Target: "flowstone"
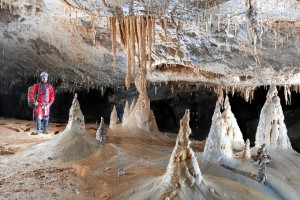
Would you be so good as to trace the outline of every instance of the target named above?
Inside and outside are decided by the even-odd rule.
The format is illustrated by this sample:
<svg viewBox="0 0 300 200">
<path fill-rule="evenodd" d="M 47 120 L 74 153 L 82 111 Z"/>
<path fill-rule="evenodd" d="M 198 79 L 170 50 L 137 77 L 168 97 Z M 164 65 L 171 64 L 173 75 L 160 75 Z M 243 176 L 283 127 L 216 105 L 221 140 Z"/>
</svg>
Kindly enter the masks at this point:
<svg viewBox="0 0 300 200">
<path fill-rule="evenodd" d="M 261 111 L 260 118 L 256 134 L 255 146 L 259 148 L 262 144 L 266 144 L 267 147 L 273 149 L 288 149 L 292 148 L 290 141 L 287 134 L 287 130 L 286 126 L 284 122 L 284 117 L 282 109 L 280 102 L 280 98 L 278 97 L 278 93 L 277 89 L 275 85 L 271 85 L 268 92 L 266 101 Z"/>
</svg>

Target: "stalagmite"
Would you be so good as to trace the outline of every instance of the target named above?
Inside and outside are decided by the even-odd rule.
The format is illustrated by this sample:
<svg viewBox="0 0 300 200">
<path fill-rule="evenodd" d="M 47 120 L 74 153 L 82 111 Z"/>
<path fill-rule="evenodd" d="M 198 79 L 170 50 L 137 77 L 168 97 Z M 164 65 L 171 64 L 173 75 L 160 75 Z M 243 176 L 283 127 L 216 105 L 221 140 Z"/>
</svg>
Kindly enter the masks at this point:
<svg viewBox="0 0 300 200">
<path fill-rule="evenodd" d="M 126 101 L 124 109 L 124 111 L 122 119 L 122 125 L 125 125 L 127 123 L 128 117 L 130 113 L 130 111 L 128 101 Z"/>
<path fill-rule="evenodd" d="M 134 97 L 130 106 L 130 113 L 133 112 L 134 109 L 136 105 L 136 100 Z"/>
<path fill-rule="evenodd" d="M 217 101 L 215 110 L 212 118 L 212 122 L 209 134 L 207 139 L 206 142 L 204 150 L 204 155 L 205 159 L 206 159 L 213 162 L 217 162 L 224 157 L 226 157 L 231 158 L 233 153 L 232 154 L 231 142 L 229 138 L 226 134 L 228 127 L 221 115 L 219 101 L 218 103 Z"/>
<path fill-rule="evenodd" d="M 249 139 L 247 139 L 245 145 L 244 144 L 243 158 L 246 159 L 250 159 L 251 158 L 250 143 Z"/>
<path fill-rule="evenodd" d="M 176 144 L 172 153 L 167 169 L 167 171 L 162 181 L 162 185 L 165 187 L 171 187 L 177 188 L 192 187 L 195 185 L 200 185 L 202 181 L 202 177 L 200 169 L 196 158 L 193 151 L 190 146 L 189 134 L 191 134 L 191 130 L 189 125 L 190 117 L 190 113 L 187 108 L 183 117 L 180 122 L 180 129 L 177 137 Z"/>
<path fill-rule="evenodd" d="M 233 150 L 234 149 L 242 149 L 244 146 L 244 142 L 242 133 L 237 123 L 237 121 L 234 115 L 231 110 L 231 106 L 230 105 L 228 96 L 226 94 L 226 97 L 224 103 L 224 111 L 222 112 L 222 116 L 228 128 L 227 131 L 226 135 L 228 135 L 232 145 Z"/>
<path fill-rule="evenodd" d="M 62 132 L 56 137 L 52 140 L 50 140 L 44 148 L 47 149 L 47 153 L 54 154 L 50 156 L 57 156 L 61 158 L 65 161 L 71 161 L 81 159 L 86 157 L 99 150 L 99 145 L 97 141 L 88 134 L 86 133 L 85 128 L 85 123 L 84 117 L 81 111 L 79 103 L 77 99 L 77 94 L 75 94 L 69 114 L 69 120 L 66 129 Z"/>
<path fill-rule="evenodd" d="M 85 124 L 84 117 L 81 111 L 79 103 L 77 99 L 77 93 L 75 93 L 71 108 L 70 109 L 69 116 L 69 120 L 66 129 L 75 129 L 80 133 L 85 133 Z"/>
<path fill-rule="evenodd" d="M 118 119 L 116 107 L 114 106 L 110 116 L 110 123 L 109 128 L 111 129 L 115 128 L 115 126 L 119 123 L 119 119 Z"/>
<path fill-rule="evenodd" d="M 258 150 L 256 156 L 258 160 L 259 168 L 258 173 L 256 177 L 257 181 L 263 184 L 266 183 L 267 179 L 266 170 L 266 164 L 268 164 L 271 160 L 271 158 L 267 153 L 266 145 L 264 143 Z"/>
<path fill-rule="evenodd" d="M 277 149 L 287 149 L 292 148 L 290 141 L 287 134 L 287 130 L 286 126 L 284 122 L 284 117 L 282 109 L 280 102 L 280 98 L 278 97 L 278 93 L 277 89 L 275 85 L 271 85 L 268 92 L 266 101 L 261 111 L 259 123 L 257 128 L 255 146 L 258 147 L 265 143 L 268 148 Z"/>
<path fill-rule="evenodd" d="M 104 121 L 104 119 L 105 118 L 101 117 L 101 121 L 96 133 L 96 140 L 98 140 L 100 142 L 104 143 L 106 140 L 106 129 Z"/>
</svg>

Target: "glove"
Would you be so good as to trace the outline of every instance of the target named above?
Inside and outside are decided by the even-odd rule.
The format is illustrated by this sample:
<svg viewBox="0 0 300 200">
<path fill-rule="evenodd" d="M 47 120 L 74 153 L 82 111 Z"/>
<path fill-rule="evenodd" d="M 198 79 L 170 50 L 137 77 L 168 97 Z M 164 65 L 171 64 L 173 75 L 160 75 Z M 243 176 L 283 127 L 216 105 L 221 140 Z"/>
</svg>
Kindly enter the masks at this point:
<svg viewBox="0 0 300 200">
<path fill-rule="evenodd" d="M 33 104 L 34 106 L 38 106 L 38 102 L 36 100 Z"/>
</svg>

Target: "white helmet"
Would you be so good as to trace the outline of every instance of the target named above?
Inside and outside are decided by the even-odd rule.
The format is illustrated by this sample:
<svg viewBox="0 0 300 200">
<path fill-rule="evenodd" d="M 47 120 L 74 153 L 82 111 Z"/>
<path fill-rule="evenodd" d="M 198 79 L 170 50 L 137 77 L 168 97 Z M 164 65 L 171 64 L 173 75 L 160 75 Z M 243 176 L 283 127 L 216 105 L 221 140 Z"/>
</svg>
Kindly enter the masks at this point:
<svg viewBox="0 0 300 200">
<path fill-rule="evenodd" d="M 43 78 L 44 77 L 48 78 L 48 73 L 47 72 L 43 72 L 40 74 L 40 78 Z"/>
</svg>

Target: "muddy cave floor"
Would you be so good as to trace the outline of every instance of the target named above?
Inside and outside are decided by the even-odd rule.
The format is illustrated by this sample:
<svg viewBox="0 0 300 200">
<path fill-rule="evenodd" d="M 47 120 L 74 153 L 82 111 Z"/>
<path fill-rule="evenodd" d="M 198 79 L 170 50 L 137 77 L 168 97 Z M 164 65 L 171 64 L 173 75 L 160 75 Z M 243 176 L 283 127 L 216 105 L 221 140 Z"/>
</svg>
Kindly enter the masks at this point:
<svg viewBox="0 0 300 200">
<path fill-rule="evenodd" d="M 168 133 L 155 133 L 150 137 L 142 133 L 133 134 L 121 128 L 107 133 L 107 141 L 104 145 L 100 145 L 99 151 L 81 160 L 66 161 L 59 157 L 52 157 L 43 152 L 43 144 L 54 139 L 65 129 L 66 124 L 49 123 L 49 134 L 31 135 L 35 128 L 35 123 L 30 121 L 11 119 L 0 119 L 0 146 L 5 147 L 0 156 L 0 199 L 122 199 L 152 199 L 146 192 L 153 192 L 155 186 L 166 172 L 170 157 L 176 142 L 176 135 Z M 203 162 L 202 152 L 204 148 L 204 141 L 192 141 L 191 146 L 195 153 L 204 179 L 210 189 L 218 194 L 219 199 L 300 199 L 300 154 L 294 151 L 270 152 L 272 163 L 267 169 L 268 177 L 268 184 L 264 185 L 257 182 L 253 174 L 257 173 L 258 164 L 253 161 L 245 161 L 238 159 L 217 165 Z M 86 124 L 86 131 L 91 137 L 95 138 L 96 129 L 95 124 Z M 122 167 L 125 171 L 125 175 L 118 177 L 118 171 Z M 45 151 L 56 151 L 56 149 L 48 149 Z"/>
</svg>

